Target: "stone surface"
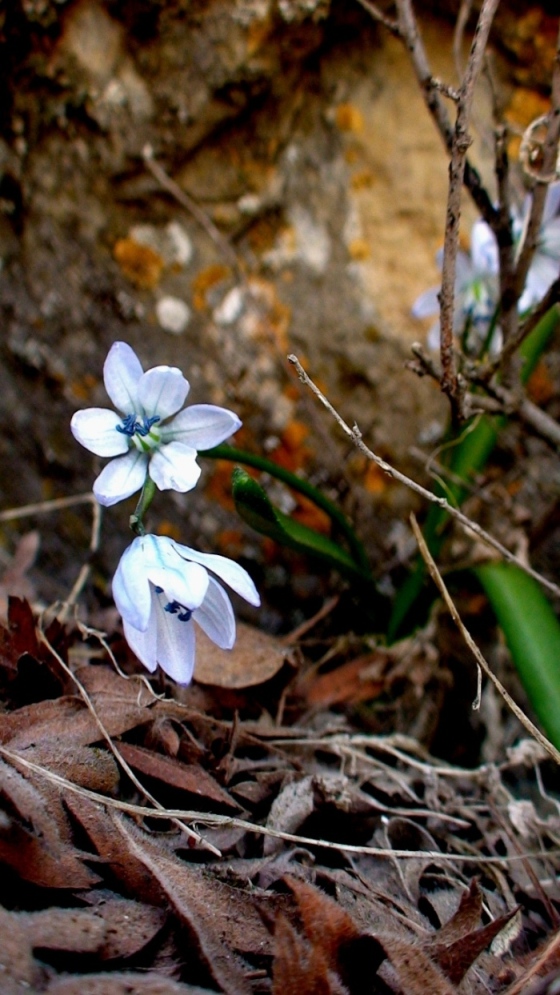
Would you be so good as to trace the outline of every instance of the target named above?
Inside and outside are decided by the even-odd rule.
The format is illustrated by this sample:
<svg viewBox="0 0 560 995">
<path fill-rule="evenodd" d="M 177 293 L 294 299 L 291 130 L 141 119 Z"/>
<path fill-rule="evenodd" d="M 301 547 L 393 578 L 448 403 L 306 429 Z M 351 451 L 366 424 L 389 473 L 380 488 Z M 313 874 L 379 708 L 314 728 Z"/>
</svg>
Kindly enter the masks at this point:
<svg viewBox="0 0 560 995">
<path fill-rule="evenodd" d="M 403 368 L 412 344 L 426 330 L 409 316 L 416 295 L 439 280 L 434 255 L 442 240 L 447 165 L 438 137 L 418 94 L 405 51 L 356 4 L 293 0 L 231 0 L 119 3 L 108 0 L 51 1 L 12 8 L 5 16 L 4 113 L 0 146 L 0 231 L 2 338 L 0 396 L 3 507 L 89 489 L 93 459 L 72 441 L 67 424 L 75 407 L 106 403 L 101 378 L 102 361 L 113 340 L 130 341 L 146 366 L 167 363 L 181 367 L 192 382 L 191 400 L 234 406 L 245 420 L 244 446 L 286 457 L 336 494 L 352 489 L 349 509 L 362 524 L 376 560 L 391 554 L 391 525 L 411 504 L 408 493 L 375 481 L 312 400 L 298 388 L 285 356 L 296 351 L 348 421 L 356 420 L 371 444 L 402 467 L 417 470 L 408 453 L 423 438 L 437 438 L 447 414 L 438 392 Z M 43 570 L 53 578 L 46 596 L 62 596 L 77 570 L 74 558 L 87 548 L 89 526 L 79 508 L 43 531 Z M 213 545 L 218 531 L 238 525 L 225 504 L 209 508 L 200 489 L 194 495 L 166 497 L 154 525 L 182 514 L 183 541 Z M 515 54 L 517 79 L 531 95 L 530 54 L 537 47 L 546 63 L 552 17 L 535 5 L 518 22 L 503 21 L 501 51 Z M 437 74 L 453 84 L 452 29 L 447 20 L 424 16 L 425 40 Z M 119 508 L 108 515 L 97 583 L 106 594 L 130 508 Z M 476 99 L 474 158 L 489 175 L 489 97 L 483 85 Z M 506 101 L 515 76 L 498 55 L 495 70 Z M 159 180 L 142 158 L 147 145 L 175 187 Z M 294 423 L 307 425 L 307 447 L 293 445 Z M 256 556 L 257 542 L 246 533 L 245 554 Z M 475 214 L 465 203 L 466 234 Z M 15 540 L 12 532 L 3 532 L 6 548 Z"/>
</svg>

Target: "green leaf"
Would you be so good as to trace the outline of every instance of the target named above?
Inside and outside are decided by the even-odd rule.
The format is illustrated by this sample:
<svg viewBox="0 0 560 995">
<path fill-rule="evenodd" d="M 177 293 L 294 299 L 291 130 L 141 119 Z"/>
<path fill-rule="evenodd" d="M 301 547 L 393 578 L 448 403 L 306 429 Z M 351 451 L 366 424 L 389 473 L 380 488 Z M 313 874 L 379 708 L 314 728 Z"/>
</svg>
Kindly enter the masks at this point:
<svg viewBox="0 0 560 995">
<path fill-rule="evenodd" d="M 507 423 L 507 416 L 494 417 L 480 416 L 462 431 L 460 441 L 453 441 L 445 450 L 446 464 L 454 477 L 465 481 L 465 486 L 454 480 L 444 488 L 438 484 L 433 488 L 435 493 L 446 498 L 449 503 L 460 506 L 468 492 L 468 485 L 484 467 L 496 443 L 500 429 Z M 411 630 L 417 621 L 415 612 L 416 604 L 422 593 L 426 578 L 426 566 L 420 558 L 396 595 L 388 628 L 388 640 L 392 641 L 399 635 Z M 525 384 L 533 372 L 543 351 L 560 321 L 560 308 L 556 304 L 541 320 L 521 346 L 519 352 L 523 362 L 521 380 Z M 445 526 L 449 517 L 447 512 L 436 504 L 430 506 L 423 528 L 424 537 L 432 555 L 437 558 L 443 543 Z"/>
<path fill-rule="evenodd" d="M 490 562 L 479 567 L 474 571 L 486 594 L 503 632 L 513 660 L 529 699 L 542 727 L 554 745 L 560 750 L 560 624 L 548 600 L 535 580 L 513 564 L 501 562 Z"/>
<path fill-rule="evenodd" d="M 262 486 L 241 468 L 237 467 L 232 472 L 232 489 L 236 508 L 241 517 L 256 531 L 273 539 L 280 544 L 319 558 L 346 576 L 363 581 L 371 582 L 371 576 L 363 570 L 346 551 L 328 538 L 297 522 L 283 513 L 272 504 Z"/>
</svg>

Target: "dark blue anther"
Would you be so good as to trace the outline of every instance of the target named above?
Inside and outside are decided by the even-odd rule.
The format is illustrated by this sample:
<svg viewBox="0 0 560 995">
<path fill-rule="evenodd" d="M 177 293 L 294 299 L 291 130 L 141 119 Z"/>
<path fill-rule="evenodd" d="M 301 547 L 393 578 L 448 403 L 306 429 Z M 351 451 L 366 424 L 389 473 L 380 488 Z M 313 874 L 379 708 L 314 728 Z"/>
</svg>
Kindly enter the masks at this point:
<svg viewBox="0 0 560 995">
<path fill-rule="evenodd" d="M 161 417 L 157 415 L 150 417 L 144 417 L 143 421 L 138 420 L 136 414 L 128 414 L 123 419 L 122 424 L 116 426 L 117 431 L 130 437 L 136 434 L 143 437 L 148 435 L 153 424 L 161 420 Z"/>
<path fill-rule="evenodd" d="M 117 431 L 121 433 L 131 437 L 135 434 L 137 426 L 135 414 L 129 414 L 124 417 L 122 424 L 116 426 Z"/>
<path fill-rule="evenodd" d="M 156 415 L 149 418 L 145 417 L 143 421 L 143 424 L 137 423 L 135 431 L 139 435 L 143 437 L 149 434 L 152 425 L 156 423 L 161 420 L 160 416 Z"/>
<path fill-rule="evenodd" d="M 192 616 L 192 611 L 176 601 L 172 601 L 165 606 L 165 610 L 171 614 L 177 614 L 178 621 L 189 621 Z"/>
<path fill-rule="evenodd" d="M 163 588 L 159 586 L 155 586 L 155 591 L 158 595 L 162 593 L 163 593 Z"/>
</svg>

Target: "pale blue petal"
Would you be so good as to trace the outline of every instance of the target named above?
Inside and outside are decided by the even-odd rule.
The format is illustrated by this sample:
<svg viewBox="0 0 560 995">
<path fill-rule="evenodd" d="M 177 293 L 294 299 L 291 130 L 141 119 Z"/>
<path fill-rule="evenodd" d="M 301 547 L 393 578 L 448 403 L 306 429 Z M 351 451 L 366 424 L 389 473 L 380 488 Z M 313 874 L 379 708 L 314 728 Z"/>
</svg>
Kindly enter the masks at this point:
<svg viewBox="0 0 560 995">
<path fill-rule="evenodd" d="M 143 373 L 141 364 L 133 349 L 126 343 L 118 341 L 114 343 L 107 356 L 104 365 L 104 380 L 106 391 L 117 410 L 126 414 L 131 414 L 137 412 L 137 388 Z"/>
<path fill-rule="evenodd" d="M 440 291 L 440 287 L 432 287 L 420 295 L 415 301 L 411 310 L 412 315 L 417 318 L 425 318 L 439 312 L 440 307 L 438 297 Z"/>
<path fill-rule="evenodd" d="M 146 476 L 148 460 L 147 456 L 133 449 L 125 455 L 111 461 L 103 470 L 94 482 L 93 491 L 98 502 L 104 506 L 109 507 L 129 497 L 142 488 Z"/>
<path fill-rule="evenodd" d="M 231 649 L 235 642 L 236 630 L 235 619 L 231 603 L 226 593 L 217 582 L 210 578 L 209 588 L 203 604 L 193 613 L 193 617 L 212 641 L 222 649 Z"/>
<path fill-rule="evenodd" d="M 174 544 L 180 556 L 187 560 L 193 561 L 212 571 L 226 583 L 238 594 L 255 607 L 260 605 L 260 598 L 255 586 L 247 571 L 232 559 L 216 554 L 206 554 L 180 544 Z"/>
<path fill-rule="evenodd" d="M 129 447 L 129 440 L 127 436 L 117 431 L 117 426 L 121 424 L 121 417 L 112 410 L 100 408 L 90 408 L 75 412 L 70 423 L 72 433 L 78 442 L 91 452 L 102 457 L 118 456 L 127 452 Z"/>
<path fill-rule="evenodd" d="M 560 259 L 560 217 L 556 217 L 541 229 L 536 256 L 542 253 L 555 258 L 558 262 Z"/>
<path fill-rule="evenodd" d="M 201 470 L 196 461 L 197 451 L 177 441 L 163 445 L 151 458 L 149 469 L 150 476 L 160 490 L 167 490 L 171 489 L 184 493 L 194 488 L 200 476 Z"/>
<path fill-rule="evenodd" d="M 204 567 L 196 563 L 186 563 L 176 556 L 180 569 L 172 570 L 168 568 L 150 568 L 149 573 L 149 579 L 154 586 L 162 588 L 168 601 L 176 601 L 181 605 L 191 610 L 197 608 L 203 601 L 207 591 L 209 580 L 208 574 Z"/>
<path fill-rule="evenodd" d="M 480 272 L 486 272 L 489 274 L 497 274 L 499 271 L 499 253 L 496 239 L 490 227 L 486 222 L 479 220 L 473 226 L 471 234 L 471 255 L 474 269 Z"/>
<path fill-rule="evenodd" d="M 548 187 L 543 216 L 543 226 L 547 226 L 550 221 L 560 210 L 560 182 L 555 182 Z"/>
<path fill-rule="evenodd" d="M 157 661 L 166 674 L 179 684 L 185 685 L 190 683 L 193 674 L 195 659 L 195 634 L 192 620 L 181 622 L 177 616 L 166 612 L 161 608 L 157 613 Z"/>
<path fill-rule="evenodd" d="M 163 366 L 158 366 L 147 371 L 142 377 L 138 385 L 138 402 L 145 415 L 149 417 L 159 415 L 161 420 L 165 419 L 179 411 L 183 406 L 189 391 L 189 384 L 178 368 Z"/>
<path fill-rule="evenodd" d="M 140 661 L 150 672 L 155 672 L 157 665 L 157 626 L 155 612 L 150 624 L 145 632 L 138 631 L 125 620 L 123 620 L 123 628 L 126 641 L 134 653 Z"/>
<path fill-rule="evenodd" d="M 113 597 L 118 610 L 123 619 L 136 629 L 145 632 L 148 628 L 152 606 L 152 600 L 156 597 L 150 586 L 144 564 L 143 547 L 143 537 L 137 537 L 123 553 L 112 582 Z"/>
<path fill-rule="evenodd" d="M 165 442 L 178 441 L 197 450 L 208 449 L 219 444 L 236 432 L 241 426 L 241 421 L 236 414 L 224 408 L 208 404 L 191 405 L 177 414 L 167 426 L 162 430 L 162 437 Z"/>
</svg>

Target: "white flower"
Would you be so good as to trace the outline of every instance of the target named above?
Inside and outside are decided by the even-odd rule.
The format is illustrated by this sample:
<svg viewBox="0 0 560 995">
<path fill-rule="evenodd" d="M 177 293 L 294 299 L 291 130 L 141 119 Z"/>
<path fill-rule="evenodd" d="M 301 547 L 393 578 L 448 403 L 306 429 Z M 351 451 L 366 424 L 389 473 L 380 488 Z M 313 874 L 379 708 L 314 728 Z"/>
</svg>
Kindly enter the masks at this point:
<svg viewBox="0 0 560 995">
<path fill-rule="evenodd" d="M 480 220 L 474 224 L 471 234 L 471 254 L 459 251 L 456 260 L 454 330 L 457 335 L 473 333 L 477 342 L 484 342 L 495 316 L 499 298 L 498 263 L 498 250 L 495 238 L 489 226 L 484 221 Z M 423 318 L 439 312 L 439 299 L 440 287 L 433 287 L 418 297 L 412 308 L 413 317 Z M 428 344 L 430 348 L 439 349 L 440 327 L 438 320 L 428 333 Z M 436 257 L 441 268 L 443 254 L 441 250 Z"/>
<path fill-rule="evenodd" d="M 73 435 L 88 450 L 101 457 L 116 457 L 103 470 L 94 483 L 93 491 L 100 504 L 110 506 L 132 495 L 142 487 L 148 474 L 160 490 L 190 491 L 196 484 L 201 471 L 196 461 L 197 450 L 210 448 L 224 441 L 240 427 L 241 422 L 232 411 L 209 404 L 193 405 L 181 411 L 189 391 L 189 384 L 177 367 L 157 366 L 144 373 L 139 360 L 132 348 L 124 342 L 115 342 L 110 350 L 104 363 L 104 381 L 106 390 L 118 413 L 105 408 L 93 408 L 77 411 L 70 422 Z"/>
<path fill-rule="evenodd" d="M 260 598 L 249 575 L 240 565 L 225 557 L 214 554 L 203 554 L 163 536 L 147 535 L 135 539 L 123 554 L 113 580 L 113 594 L 116 606 L 123 619 L 124 634 L 129 645 L 140 661 L 153 673 L 158 665 L 177 683 L 188 684 L 192 677 L 195 660 L 195 621 L 220 648 L 231 649 L 235 641 L 235 620 L 231 603 L 225 591 L 208 573 L 209 569 L 252 605 L 259 606 Z"/>
<path fill-rule="evenodd" d="M 469 344 L 484 343 L 496 314 L 499 301 L 499 258 L 497 242 L 491 229 L 484 221 L 478 220 L 471 231 L 471 253 L 458 252 L 456 266 L 454 332 L 458 335 L 467 334 L 467 345 L 471 331 L 476 339 Z M 540 302 L 552 284 L 560 275 L 560 181 L 549 186 L 535 253 L 527 277 L 523 293 L 518 303 L 519 312 L 524 313 Z M 439 313 L 438 287 L 434 287 L 419 296 L 413 305 L 412 313 L 415 317 L 422 318 Z M 532 199 L 528 195 L 521 210 L 512 211 L 512 227 L 517 258 L 521 250 Z M 428 346 L 434 349 L 439 349 L 440 329 L 438 320 L 428 333 Z M 494 350 L 501 347 L 501 329 L 495 327 L 490 349 Z M 442 256 L 442 251 L 438 255 L 438 263 L 441 268 Z"/>
<path fill-rule="evenodd" d="M 528 274 L 523 294 L 519 302 L 519 309 L 522 313 L 540 302 L 552 284 L 560 275 L 560 182 L 552 183 L 548 188 L 536 250 Z M 517 253 L 521 249 L 525 227 L 530 212 L 531 198 L 527 197 L 520 215 L 514 221 L 514 235 L 517 234 Z"/>
</svg>

